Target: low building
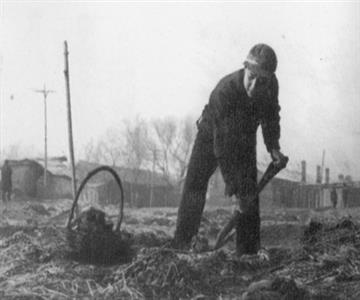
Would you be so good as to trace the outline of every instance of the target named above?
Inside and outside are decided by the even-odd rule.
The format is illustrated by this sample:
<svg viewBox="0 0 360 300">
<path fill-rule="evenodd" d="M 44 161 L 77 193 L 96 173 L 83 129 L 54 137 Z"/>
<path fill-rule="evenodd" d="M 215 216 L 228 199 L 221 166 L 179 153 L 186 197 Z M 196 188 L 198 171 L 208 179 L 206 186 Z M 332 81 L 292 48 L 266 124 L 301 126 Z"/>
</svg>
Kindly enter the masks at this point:
<svg viewBox="0 0 360 300">
<path fill-rule="evenodd" d="M 72 198 L 72 188 L 71 171 L 67 163 L 66 157 L 54 157 L 48 159 L 47 164 L 47 170 L 46 187 L 44 187 L 44 178 L 43 173 L 39 178 L 37 182 L 38 198 L 49 199 Z M 35 159 L 41 166 L 44 170 L 44 159 Z"/>
<path fill-rule="evenodd" d="M 124 189 L 124 201 L 127 205 L 135 207 L 149 207 L 172 206 L 177 206 L 179 202 L 179 196 L 175 189 L 162 178 L 160 174 L 154 174 L 147 170 L 137 170 L 119 167 L 112 167 L 120 178 Z M 111 174 L 107 172 L 102 172 L 95 175 L 86 185 L 82 193 L 80 201 L 88 201 L 86 202 L 98 201 L 104 204 L 114 204 L 118 203 L 120 195 L 119 187 Z M 84 161 L 80 161 L 76 166 L 76 172 L 81 182 L 89 172 L 100 166 L 99 164 L 92 163 Z"/>
<path fill-rule="evenodd" d="M 350 184 L 338 183 L 324 184 L 314 183 L 313 178 L 307 176 L 307 183 L 301 182 L 304 176 L 301 172 L 295 171 L 287 168 L 279 172 L 279 174 L 268 183 L 260 195 L 260 205 L 262 209 L 270 208 L 304 208 L 315 209 L 319 208 L 332 207 L 331 196 L 331 190 L 335 187 L 337 194 L 337 207 L 342 208 L 360 206 L 360 187 L 355 183 Z M 232 204 L 230 200 L 224 197 L 225 185 L 219 170 L 217 170 L 210 180 L 207 203 L 211 205 L 228 205 Z M 258 166 L 258 179 L 260 180 L 268 165 L 259 163 Z"/>
<path fill-rule="evenodd" d="M 38 196 L 38 192 L 37 181 L 43 173 L 44 171 L 41 165 L 34 160 L 28 159 L 23 159 L 21 160 L 8 160 L 11 168 L 12 168 L 12 184 L 13 192 L 18 196 L 25 196 L 34 198 Z"/>
<path fill-rule="evenodd" d="M 292 196 L 294 189 L 296 189 L 299 184 L 301 176 L 300 172 L 293 171 L 286 169 L 284 169 L 266 185 L 260 196 L 260 204 L 261 208 L 284 207 L 288 206 L 292 201 Z M 207 204 L 216 206 L 223 205 L 232 205 L 231 200 L 224 197 L 225 185 L 220 171 L 218 168 L 211 178 L 209 183 L 209 187 L 207 197 Z M 264 163 L 258 163 L 258 181 L 262 177 L 268 165 Z"/>
<path fill-rule="evenodd" d="M 8 160 L 12 170 L 12 178 L 14 196 L 47 199 L 72 198 L 71 179 L 67 165 L 61 159 L 55 158 L 49 158 L 47 166 L 47 181 L 46 188 L 44 188 L 44 165 L 43 160 L 39 159 Z"/>
</svg>

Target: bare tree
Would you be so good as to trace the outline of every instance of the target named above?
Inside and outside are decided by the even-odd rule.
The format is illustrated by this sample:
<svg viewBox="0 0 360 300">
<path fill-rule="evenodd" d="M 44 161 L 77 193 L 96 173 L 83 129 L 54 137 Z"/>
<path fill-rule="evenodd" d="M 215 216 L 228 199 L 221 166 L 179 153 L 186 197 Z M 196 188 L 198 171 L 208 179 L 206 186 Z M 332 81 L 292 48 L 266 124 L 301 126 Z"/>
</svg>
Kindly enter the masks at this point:
<svg viewBox="0 0 360 300">
<path fill-rule="evenodd" d="M 131 168 L 137 169 L 141 167 L 145 164 L 148 154 L 148 149 L 147 145 L 148 137 L 148 131 L 146 122 L 139 118 L 137 118 L 132 122 L 128 120 L 125 121 L 125 147 L 126 159 L 127 165 Z"/>
<path fill-rule="evenodd" d="M 83 156 L 85 160 L 97 163 L 102 163 L 114 166 L 124 163 L 125 141 L 123 132 L 120 128 L 116 127 L 109 127 L 105 132 L 96 142 L 93 138 L 84 146 L 83 151 Z"/>
<path fill-rule="evenodd" d="M 182 180 L 185 176 L 187 170 L 189 158 L 191 153 L 193 143 L 195 139 L 196 132 L 197 132 L 194 120 L 192 117 L 189 116 L 184 119 L 180 121 L 179 130 L 178 141 L 178 145 L 175 152 L 173 153 L 175 161 L 175 168 L 178 180 Z"/>
<path fill-rule="evenodd" d="M 186 117 L 185 119 L 179 120 L 172 118 L 158 119 L 153 121 L 152 123 L 155 134 L 155 139 L 158 151 L 156 162 L 157 169 L 163 174 L 163 177 L 169 184 L 179 186 L 186 173 L 189 158 L 193 142 L 195 138 L 196 131 L 196 127 L 192 117 Z"/>
<path fill-rule="evenodd" d="M 95 143 L 93 139 L 92 139 L 84 145 L 83 150 L 83 156 L 84 160 L 89 161 L 93 161 L 93 157 L 95 149 Z"/>
<path fill-rule="evenodd" d="M 163 177 L 169 184 L 173 185 L 172 178 L 171 174 L 173 173 L 171 169 L 172 165 L 172 152 L 176 142 L 177 126 L 176 120 L 172 118 L 165 118 L 163 119 L 157 119 L 152 122 L 153 128 L 155 132 L 156 138 L 155 140 L 157 144 L 158 154 L 156 162 L 157 167 L 163 175 Z"/>
<path fill-rule="evenodd" d="M 132 180 L 128 180 L 133 183 L 130 185 L 131 205 L 135 204 L 137 195 L 137 191 L 133 189 L 137 184 L 141 172 L 141 168 L 145 167 L 145 165 L 148 161 L 148 154 L 149 154 L 147 145 L 148 139 L 148 131 L 146 122 L 138 117 L 132 122 L 128 120 L 124 122 L 125 126 L 125 152 L 126 164 L 131 170 L 133 176 Z"/>
<path fill-rule="evenodd" d="M 105 158 L 104 152 L 103 149 L 103 143 L 104 142 L 100 141 L 95 142 L 93 138 L 84 146 L 83 151 L 83 156 L 86 161 L 88 161 L 100 164 L 100 163 L 104 162 Z"/>
<path fill-rule="evenodd" d="M 20 149 L 21 147 L 19 143 L 15 144 L 12 144 L 7 147 L 4 151 L 4 157 L 6 157 L 8 159 L 19 159 L 20 157 Z"/>
<path fill-rule="evenodd" d="M 28 158 L 40 156 L 39 152 L 34 146 L 30 145 L 24 145 L 19 142 L 18 143 L 14 143 L 9 145 L 3 149 L 2 158 L 5 159 L 15 159 Z"/>
<path fill-rule="evenodd" d="M 120 129 L 121 128 L 113 127 L 108 129 L 107 130 L 103 138 L 101 141 L 101 145 L 105 160 L 109 164 L 113 166 L 119 165 L 119 164 L 124 162 L 124 155 L 126 144 L 125 146 L 126 141 L 124 140 L 123 133 Z"/>
<path fill-rule="evenodd" d="M 182 181 L 185 176 L 187 170 L 188 162 L 196 132 L 196 127 L 193 118 L 189 117 L 178 120 L 170 117 L 153 120 L 150 124 L 138 117 L 133 120 L 124 120 L 123 130 L 116 128 L 110 128 L 105 133 L 96 143 L 92 139 L 84 148 L 84 159 L 98 163 L 105 162 L 114 166 L 121 165 L 130 169 L 127 175 L 132 177 L 126 179 L 133 184 L 130 185 L 130 203 L 135 205 L 137 191 L 133 189 L 137 184 L 142 170 L 147 169 L 151 169 L 150 188 L 150 203 L 154 197 L 153 192 L 156 172 L 162 174 L 163 179 L 171 186 L 176 187 L 180 187 Z"/>
</svg>

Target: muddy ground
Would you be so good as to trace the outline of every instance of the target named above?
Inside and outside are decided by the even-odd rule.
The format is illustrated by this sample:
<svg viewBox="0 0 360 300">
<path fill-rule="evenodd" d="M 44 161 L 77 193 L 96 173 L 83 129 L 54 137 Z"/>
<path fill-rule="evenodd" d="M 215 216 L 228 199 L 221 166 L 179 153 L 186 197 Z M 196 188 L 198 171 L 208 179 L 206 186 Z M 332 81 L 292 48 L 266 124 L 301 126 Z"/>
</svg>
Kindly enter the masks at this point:
<svg viewBox="0 0 360 300">
<path fill-rule="evenodd" d="M 1 215 L 0 226 L 0 299 L 290 299 L 360 299 L 360 232 L 358 228 L 360 209 L 342 210 L 327 209 L 320 211 L 294 209 L 290 210 L 278 209 L 262 211 L 262 223 L 261 236 L 263 248 L 258 255 L 238 257 L 234 256 L 234 242 L 230 242 L 220 250 L 211 251 L 216 235 L 231 215 L 231 208 L 207 208 L 204 214 L 200 231 L 190 252 L 174 251 L 166 246 L 174 231 L 176 219 L 176 208 L 124 209 L 125 216 L 121 230 L 132 251 L 127 260 L 109 265 L 82 262 L 77 260 L 70 246 L 65 226 L 71 204 L 71 200 L 41 201 L 12 201 Z M 113 222 L 116 218 L 117 207 L 104 207 L 104 211 Z"/>
</svg>

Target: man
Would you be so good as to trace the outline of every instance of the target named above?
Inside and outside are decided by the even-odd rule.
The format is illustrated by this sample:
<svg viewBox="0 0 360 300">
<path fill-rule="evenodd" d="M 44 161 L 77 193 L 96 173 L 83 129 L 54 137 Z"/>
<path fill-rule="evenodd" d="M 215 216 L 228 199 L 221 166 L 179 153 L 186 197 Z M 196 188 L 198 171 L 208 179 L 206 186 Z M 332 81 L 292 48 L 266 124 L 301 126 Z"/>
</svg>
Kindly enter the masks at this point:
<svg viewBox="0 0 360 300">
<path fill-rule="evenodd" d="M 257 44 L 250 51 L 244 63 L 244 69 L 239 70 L 225 77 L 220 81 L 211 94 L 210 99 L 197 123 L 198 131 L 191 155 L 178 214 L 175 234 L 172 247 L 184 249 L 188 248 L 191 243 L 192 237 L 197 234 L 204 207 L 208 181 L 218 165 L 225 182 L 225 195 L 230 197 L 235 195 L 240 203 L 239 207 L 242 217 L 236 227 L 237 237 L 236 245 L 238 255 L 256 253 L 260 247 L 260 229 L 259 200 L 249 201 L 254 198 L 257 185 L 256 138 L 257 127 L 261 124 L 265 145 L 275 163 L 279 163 L 285 157 L 280 151 L 279 141 L 280 135 L 278 92 L 278 83 L 275 73 L 277 65 L 277 60 L 274 50 L 266 44 Z"/>
<path fill-rule="evenodd" d="M 343 207 L 346 208 L 348 207 L 348 185 L 345 183 L 343 183 L 342 195 L 343 201 Z"/>
<path fill-rule="evenodd" d="M 2 168 L 1 169 L 1 181 L 2 195 L 2 199 L 5 204 L 11 200 L 12 186 L 12 180 L 11 178 L 12 174 L 12 170 L 9 164 L 8 160 L 5 160 Z"/>
<path fill-rule="evenodd" d="M 334 186 L 331 190 L 330 197 L 333 208 L 336 208 L 337 204 L 337 192 L 335 187 Z"/>
</svg>

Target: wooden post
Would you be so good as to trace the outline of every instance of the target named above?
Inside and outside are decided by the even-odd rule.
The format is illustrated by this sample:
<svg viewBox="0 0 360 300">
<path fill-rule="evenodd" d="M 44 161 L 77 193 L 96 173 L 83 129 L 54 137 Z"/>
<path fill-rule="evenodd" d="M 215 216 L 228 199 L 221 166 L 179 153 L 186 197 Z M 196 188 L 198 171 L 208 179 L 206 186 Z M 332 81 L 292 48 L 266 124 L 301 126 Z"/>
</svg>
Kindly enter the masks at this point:
<svg viewBox="0 0 360 300">
<path fill-rule="evenodd" d="M 324 172 L 325 156 L 325 150 L 323 150 L 322 157 L 321 173 L 320 178 L 321 178 L 321 182 L 320 183 L 324 182 L 323 181 L 324 176 Z"/>
<path fill-rule="evenodd" d="M 325 183 L 328 185 L 330 182 L 330 170 L 331 169 L 327 168 L 325 170 Z"/>
<path fill-rule="evenodd" d="M 154 149 L 153 150 L 153 160 L 151 176 L 151 182 L 150 199 L 150 207 L 153 207 L 154 195 L 154 178 L 155 168 L 156 152 L 158 150 Z"/>
<path fill-rule="evenodd" d="M 306 181 L 306 161 L 304 160 L 302 161 L 301 162 L 301 183 L 304 183 L 305 185 Z"/>
<path fill-rule="evenodd" d="M 64 72 L 66 85 L 67 109 L 67 119 L 68 127 L 69 149 L 72 174 L 72 183 L 73 197 L 73 201 L 75 198 L 77 189 L 76 186 L 75 162 L 74 153 L 73 141 L 72 128 L 71 106 L 70 89 L 69 75 L 69 71 L 68 54 L 69 54 L 68 49 L 67 41 L 64 41 L 64 46 L 65 64 L 65 68 Z M 78 213 L 77 208 L 75 214 L 78 215 Z"/>
<path fill-rule="evenodd" d="M 47 93 L 44 93 L 44 179 L 44 193 L 46 196 L 47 188 L 47 100 Z"/>
<path fill-rule="evenodd" d="M 46 195 L 47 177 L 47 97 L 49 93 L 53 93 L 56 91 L 46 89 L 45 83 L 44 86 L 42 90 L 34 90 L 35 92 L 43 94 L 44 104 L 44 177 L 43 175 L 44 181 L 44 195 Z"/>
<path fill-rule="evenodd" d="M 316 170 L 316 182 L 317 184 L 321 184 L 322 182 L 321 171 L 322 169 L 320 165 L 317 165 Z"/>
</svg>

